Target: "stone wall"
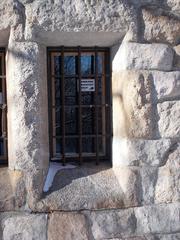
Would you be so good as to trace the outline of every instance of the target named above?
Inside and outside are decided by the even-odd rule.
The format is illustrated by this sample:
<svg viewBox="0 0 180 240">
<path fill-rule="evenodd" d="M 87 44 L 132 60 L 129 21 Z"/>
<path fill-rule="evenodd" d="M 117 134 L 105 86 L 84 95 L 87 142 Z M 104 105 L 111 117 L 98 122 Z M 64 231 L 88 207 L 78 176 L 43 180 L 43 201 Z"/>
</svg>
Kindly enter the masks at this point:
<svg viewBox="0 0 180 240">
<path fill-rule="evenodd" d="M 25 240 L 36 239 L 40 240 L 73 239 L 79 240 L 83 239 L 170 240 L 180 239 L 180 139 L 180 4 L 178 0 L 116 0 L 112 1 L 76 0 L 2 0 L 0 4 L 0 47 L 7 47 L 6 64 L 7 82 L 8 126 L 8 137 L 9 171 L 0 171 L 1 178 L 0 185 L 0 239 L 7 240 L 21 239 Z M 102 196 L 97 199 L 99 188 L 93 188 L 94 184 L 101 185 L 89 176 L 85 180 L 90 181 L 89 189 L 95 189 L 90 199 L 83 187 L 78 190 L 74 189 L 75 184 L 49 197 L 43 195 L 43 187 L 49 165 L 47 77 L 46 72 L 46 46 L 61 46 L 59 45 L 106 46 L 111 47 L 112 69 L 113 132 L 113 169 L 102 174 L 101 179 L 105 186 Z M 114 187 L 113 176 L 119 184 Z"/>
</svg>

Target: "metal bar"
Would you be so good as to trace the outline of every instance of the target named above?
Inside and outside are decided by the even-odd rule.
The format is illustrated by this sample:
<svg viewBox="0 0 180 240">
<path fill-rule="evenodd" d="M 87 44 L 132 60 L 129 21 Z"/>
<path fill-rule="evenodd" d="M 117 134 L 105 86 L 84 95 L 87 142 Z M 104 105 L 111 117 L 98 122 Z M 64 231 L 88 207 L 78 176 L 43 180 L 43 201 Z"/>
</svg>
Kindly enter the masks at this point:
<svg viewBox="0 0 180 240">
<path fill-rule="evenodd" d="M 98 106 L 97 108 L 98 102 L 98 51 L 96 46 L 95 48 L 95 124 L 96 138 L 96 142 L 95 146 L 96 152 L 96 163 L 98 166 L 99 162 L 99 144 L 98 129 Z"/>
<path fill-rule="evenodd" d="M 79 132 L 79 162 L 81 166 L 82 162 L 82 116 L 81 99 L 81 49 L 79 45 L 78 50 L 78 76 L 79 74 L 78 83 L 78 101 L 79 109 L 78 114 L 79 130 L 78 128 Z"/>
<path fill-rule="evenodd" d="M 86 104 L 81 104 L 81 108 L 85 108 L 90 107 L 91 108 L 95 108 L 96 105 L 94 103 L 93 105 L 89 104 L 85 105 Z M 78 105 L 64 105 L 65 108 L 69 108 L 74 107 L 72 108 L 77 108 L 80 106 Z M 98 108 L 105 107 L 106 108 L 110 108 L 111 106 L 107 104 L 103 104 L 101 105 L 97 105 Z M 52 105 L 52 108 L 56 108 L 56 106 L 54 105 Z M 61 106 L 59 106 L 59 109 L 61 109 Z M 1 109 L 1 104 L 0 107 Z"/>
<path fill-rule="evenodd" d="M 86 79 L 90 78 L 94 78 L 96 76 L 93 74 L 89 74 L 81 76 L 85 79 L 88 78 Z M 68 75 L 64 76 L 64 78 L 75 78 L 79 76 L 80 75 Z M 61 75 L 57 75 L 51 74 L 51 76 L 52 78 L 61 79 Z M 109 77 L 109 74 L 98 74 L 98 77 L 102 77 L 106 76 Z M 2 76 L 3 77 L 0 76 L 0 78 L 6 78 Z"/>
<path fill-rule="evenodd" d="M 62 158 L 63 164 L 64 166 L 66 162 L 65 155 L 65 106 L 64 108 L 65 104 L 65 91 L 64 74 L 64 48 L 62 45 L 61 50 L 61 73 L 62 77 L 61 82 L 61 96 L 62 94 L 61 98 L 62 110 L 62 115 L 61 113 L 62 117 Z"/>
<path fill-rule="evenodd" d="M 52 158 L 54 153 L 53 150 L 53 139 L 52 134 L 53 136 L 52 131 L 53 133 L 52 129 L 53 125 L 52 114 L 52 107 L 51 109 L 52 103 L 52 80 L 51 76 L 52 68 L 51 56 L 51 52 L 47 51 L 47 77 L 48 93 L 48 109 L 49 131 L 49 145 L 50 159 Z"/>
<path fill-rule="evenodd" d="M 2 79 L 2 105 L 3 103 L 2 112 L 2 117 L 1 122 L 2 120 L 2 127 L 1 125 L 2 129 L 1 129 L 3 140 L 3 154 L 6 159 L 7 157 L 7 150 L 8 152 L 7 147 L 7 106 L 6 101 L 7 103 L 6 94 L 6 78 L 4 77 L 0 78 Z M 4 73 L 6 72 L 5 65 L 5 51 L 2 58 L 2 76 L 3 76 L 7 75 Z"/>
<path fill-rule="evenodd" d="M 77 47 L 70 46 L 68 47 L 64 47 L 64 52 L 77 52 L 78 47 L 77 49 Z M 57 46 L 55 47 L 50 47 L 46 48 L 48 49 L 48 51 L 54 52 L 58 52 L 61 47 L 62 46 Z M 93 51 L 95 49 L 92 47 L 83 47 L 82 49 L 81 47 L 81 52 Z M 99 52 L 103 52 L 109 50 L 109 48 L 107 47 L 96 47 Z"/>
<path fill-rule="evenodd" d="M 93 137 L 93 138 L 96 137 L 96 134 L 91 134 L 83 135 L 82 133 L 82 138 Z M 65 138 L 79 138 L 79 135 L 65 135 Z M 98 137 L 107 137 L 105 136 L 109 137 L 112 135 L 110 134 L 98 134 Z M 59 139 L 63 137 L 61 136 L 55 135 L 57 136 L 53 136 L 53 138 L 58 138 Z"/>
</svg>

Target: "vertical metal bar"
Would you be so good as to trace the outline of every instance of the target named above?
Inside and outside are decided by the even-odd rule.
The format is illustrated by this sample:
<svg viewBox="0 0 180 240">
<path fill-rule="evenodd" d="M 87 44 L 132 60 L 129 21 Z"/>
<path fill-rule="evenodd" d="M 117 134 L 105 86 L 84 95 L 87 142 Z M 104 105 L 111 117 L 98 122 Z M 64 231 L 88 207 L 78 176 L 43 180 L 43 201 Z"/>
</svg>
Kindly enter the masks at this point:
<svg viewBox="0 0 180 240">
<path fill-rule="evenodd" d="M 47 77 L 48 93 L 48 112 L 49 128 L 49 147 L 50 155 L 50 159 L 52 158 L 54 154 L 53 147 L 53 136 L 53 124 L 54 126 L 52 115 L 52 98 L 53 98 L 52 93 L 52 79 L 51 74 L 53 71 L 52 56 L 52 52 L 50 52 L 47 48 Z"/>
<path fill-rule="evenodd" d="M 65 153 L 65 91 L 64 74 L 64 46 L 62 46 L 61 49 L 61 96 L 62 112 L 61 116 L 62 114 L 62 120 L 61 118 L 62 122 L 62 161 L 64 166 L 66 164 Z"/>
<path fill-rule="evenodd" d="M 3 102 L 2 117 L 2 129 L 3 143 L 4 153 L 4 157 L 7 158 L 7 107 L 6 90 L 6 78 L 4 77 L 2 79 L 2 98 Z M 2 75 L 5 76 L 6 72 L 5 65 L 5 52 L 3 52 L 2 63 Z"/>
<path fill-rule="evenodd" d="M 98 125 L 98 105 L 97 107 L 98 103 L 98 51 L 96 46 L 95 48 L 95 122 L 96 138 L 96 145 L 95 143 L 96 149 L 96 163 L 98 166 L 99 162 L 99 145 L 98 130 L 99 132 Z"/>
<path fill-rule="evenodd" d="M 78 97 L 78 106 L 79 104 L 78 110 L 79 128 L 79 162 L 81 166 L 82 162 L 82 115 L 81 98 L 81 48 L 79 45 L 78 50 L 78 94 L 79 92 Z"/>
<path fill-rule="evenodd" d="M 106 148 L 107 152 L 106 154 L 112 163 L 112 88 L 111 79 L 112 71 L 110 61 L 110 52 L 108 49 L 106 52 L 105 58 L 106 72 L 105 77 L 106 75 L 106 86 L 107 84 L 106 93 L 106 117 L 108 120 L 106 128 L 107 128 L 107 132 L 108 136 L 106 137 L 107 145 L 108 147 Z"/>
</svg>

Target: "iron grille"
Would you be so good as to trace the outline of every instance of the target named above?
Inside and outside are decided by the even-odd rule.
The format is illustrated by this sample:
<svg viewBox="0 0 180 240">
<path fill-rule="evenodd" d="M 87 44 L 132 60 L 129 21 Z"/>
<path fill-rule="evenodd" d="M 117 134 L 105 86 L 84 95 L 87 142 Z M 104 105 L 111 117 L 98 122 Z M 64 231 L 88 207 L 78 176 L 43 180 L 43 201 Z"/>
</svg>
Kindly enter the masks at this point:
<svg viewBox="0 0 180 240">
<path fill-rule="evenodd" d="M 48 61 L 48 85 L 49 107 L 49 125 L 50 147 L 50 152 L 51 160 L 58 161 L 62 161 L 64 164 L 70 160 L 78 159 L 80 164 L 85 160 L 95 160 L 98 165 L 100 159 L 106 159 L 110 160 L 111 156 L 111 137 L 112 133 L 111 124 L 111 89 L 110 58 L 109 49 L 96 47 L 92 48 L 78 47 L 63 47 L 50 47 L 47 49 Z"/>
</svg>

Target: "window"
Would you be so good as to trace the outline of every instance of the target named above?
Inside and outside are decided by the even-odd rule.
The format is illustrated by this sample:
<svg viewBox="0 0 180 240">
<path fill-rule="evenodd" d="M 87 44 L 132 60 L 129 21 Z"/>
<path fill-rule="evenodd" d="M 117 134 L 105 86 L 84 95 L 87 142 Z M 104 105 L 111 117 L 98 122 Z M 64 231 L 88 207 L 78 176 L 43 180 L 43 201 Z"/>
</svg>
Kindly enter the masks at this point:
<svg viewBox="0 0 180 240">
<path fill-rule="evenodd" d="M 106 159 L 110 160 L 111 154 L 111 95 L 110 74 L 109 53 L 109 49 L 105 48 L 83 48 L 79 47 L 75 48 L 70 48 L 62 47 L 60 48 L 48 48 L 48 75 L 49 97 L 49 114 L 50 150 L 51 160 L 60 161 L 64 163 L 69 160 L 71 161 L 77 159 L 81 163 L 85 160 L 95 160 L 97 164 L 102 159 Z"/>
<path fill-rule="evenodd" d="M 6 93 L 6 85 L 5 66 L 5 49 L 0 48 L 0 162 L 2 163 L 6 163 L 7 161 L 7 110 Z"/>
</svg>

